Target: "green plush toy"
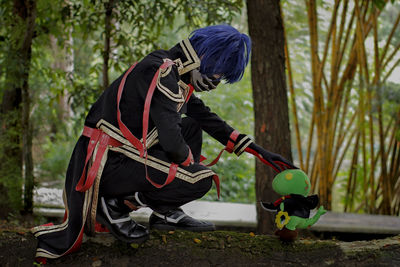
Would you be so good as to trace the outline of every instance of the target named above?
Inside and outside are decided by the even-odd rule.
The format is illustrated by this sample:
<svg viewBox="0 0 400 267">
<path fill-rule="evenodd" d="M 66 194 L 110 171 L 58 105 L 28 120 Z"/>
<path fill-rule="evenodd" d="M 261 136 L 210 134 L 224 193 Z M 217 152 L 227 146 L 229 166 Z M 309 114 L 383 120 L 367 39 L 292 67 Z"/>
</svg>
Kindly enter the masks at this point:
<svg viewBox="0 0 400 267">
<path fill-rule="evenodd" d="M 310 210 L 318 207 L 319 199 L 317 195 L 308 196 L 311 188 L 310 181 L 307 175 L 302 170 L 296 169 L 287 169 L 276 175 L 272 183 L 273 190 L 283 196 L 273 203 L 262 202 L 261 204 L 263 208 L 269 211 L 277 211 L 276 220 L 275 219 L 276 224 L 279 229 L 276 233 L 282 240 L 291 241 L 297 237 L 297 228 L 301 228 L 303 229 L 311 226 L 319 220 L 320 216 L 326 213 L 326 211 L 323 206 L 320 207 L 315 215 L 310 219 Z"/>
</svg>

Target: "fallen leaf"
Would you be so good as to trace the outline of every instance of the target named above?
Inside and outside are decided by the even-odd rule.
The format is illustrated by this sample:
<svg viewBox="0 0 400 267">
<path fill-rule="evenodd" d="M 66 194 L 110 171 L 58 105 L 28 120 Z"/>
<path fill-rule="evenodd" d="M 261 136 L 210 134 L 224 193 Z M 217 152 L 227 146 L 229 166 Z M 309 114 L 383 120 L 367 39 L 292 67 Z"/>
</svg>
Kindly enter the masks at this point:
<svg viewBox="0 0 400 267">
<path fill-rule="evenodd" d="M 167 232 L 170 234 L 174 234 L 176 232 L 172 231 Z"/>
<path fill-rule="evenodd" d="M 135 249 L 137 249 L 139 246 L 139 244 L 133 243 L 131 243 L 130 246 Z"/>
<path fill-rule="evenodd" d="M 200 244 L 201 242 L 201 240 L 196 238 L 193 239 L 195 243 Z"/>
<path fill-rule="evenodd" d="M 252 232 L 250 232 L 249 235 L 253 237 L 256 235 Z"/>
<path fill-rule="evenodd" d="M 162 239 L 164 243 L 167 243 L 166 235 L 162 235 Z"/>
<path fill-rule="evenodd" d="M 92 267 L 98 267 L 102 266 L 102 261 L 100 260 L 98 260 L 92 263 Z"/>
</svg>

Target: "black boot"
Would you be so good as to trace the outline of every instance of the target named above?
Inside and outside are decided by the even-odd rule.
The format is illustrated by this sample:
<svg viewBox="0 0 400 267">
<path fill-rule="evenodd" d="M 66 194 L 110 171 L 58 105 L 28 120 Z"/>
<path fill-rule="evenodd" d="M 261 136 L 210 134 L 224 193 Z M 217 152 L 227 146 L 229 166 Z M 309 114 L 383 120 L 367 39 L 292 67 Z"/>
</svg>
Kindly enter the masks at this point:
<svg viewBox="0 0 400 267">
<path fill-rule="evenodd" d="M 163 230 L 184 230 L 201 232 L 204 231 L 214 231 L 216 226 L 212 223 L 204 221 L 200 221 L 193 218 L 184 213 L 182 209 L 178 208 L 162 214 L 155 211 L 154 210 L 149 219 L 150 228 L 154 229 Z"/>
<path fill-rule="evenodd" d="M 124 204 L 122 200 L 116 198 L 112 198 L 106 199 L 101 196 L 96 218 L 97 221 L 107 227 L 113 235 L 113 236 L 122 241 L 128 243 L 141 243 L 145 241 L 149 238 L 149 233 L 146 227 L 136 223 L 135 221 L 131 219 L 129 215 L 130 209 Z"/>
</svg>

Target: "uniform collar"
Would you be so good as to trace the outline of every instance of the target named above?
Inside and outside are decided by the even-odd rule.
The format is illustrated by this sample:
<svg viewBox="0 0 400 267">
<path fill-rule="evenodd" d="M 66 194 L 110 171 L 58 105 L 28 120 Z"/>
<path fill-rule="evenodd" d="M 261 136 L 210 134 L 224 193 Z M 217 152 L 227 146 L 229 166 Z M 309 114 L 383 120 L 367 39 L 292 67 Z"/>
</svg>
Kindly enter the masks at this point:
<svg viewBox="0 0 400 267">
<path fill-rule="evenodd" d="M 201 62 L 197 54 L 191 44 L 189 40 L 190 39 L 185 39 L 181 41 L 169 51 L 172 53 L 172 58 L 173 60 L 176 64 L 178 68 L 178 72 L 180 76 L 190 71 L 199 67 Z"/>
</svg>

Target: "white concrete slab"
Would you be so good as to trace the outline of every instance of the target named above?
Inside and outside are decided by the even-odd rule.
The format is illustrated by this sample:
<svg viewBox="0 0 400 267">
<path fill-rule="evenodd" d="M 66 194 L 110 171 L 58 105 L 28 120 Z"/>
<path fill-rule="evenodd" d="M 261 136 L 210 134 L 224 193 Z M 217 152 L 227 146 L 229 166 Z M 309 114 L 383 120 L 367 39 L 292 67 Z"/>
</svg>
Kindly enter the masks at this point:
<svg viewBox="0 0 400 267">
<path fill-rule="evenodd" d="M 326 212 L 315 225 L 311 227 L 311 230 L 326 232 L 340 232 L 363 233 L 388 234 L 400 234 L 400 217 L 379 215 Z M 256 206 L 253 204 L 246 204 L 219 202 L 198 201 L 194 201 L 181 207 L 187 214 L 197 219 L 214 222 L 217 226 L 246 227 L 256 227 L 257 221 Z M 62 198 L 62 190 L 56 189 L 40 188 L 35 191 L 34 200 L 36 207 L 34 210 L 35 213 L 51 217 L 62 217 L 64 214 Z M 152 210 L 149 208 L 143 208 L 130 214 L 137 222 L 147 223 Z"/>
</svg>

